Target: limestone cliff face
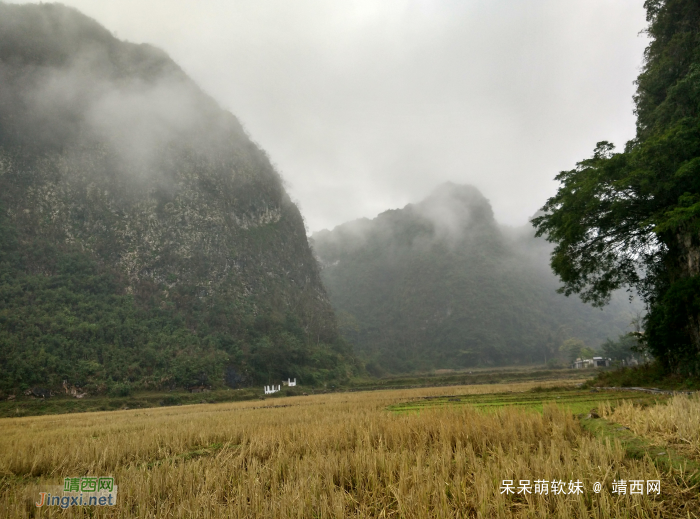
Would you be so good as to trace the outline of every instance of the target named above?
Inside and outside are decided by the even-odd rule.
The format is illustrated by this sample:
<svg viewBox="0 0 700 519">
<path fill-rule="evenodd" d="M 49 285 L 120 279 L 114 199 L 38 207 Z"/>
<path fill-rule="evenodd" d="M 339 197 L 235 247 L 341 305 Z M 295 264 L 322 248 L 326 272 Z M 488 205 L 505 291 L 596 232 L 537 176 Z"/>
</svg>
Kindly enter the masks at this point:
<svg viewBox="0 0 700 519">
<path fill-rule="evenodd" d="M 67 7 L 48 4 L 19 6 L 0 4 L 0 203 L 3 214 L 26 248 L 44 242 L 61 250 L 82 251 L 118 274 L 122 291 L 145 304 L 181 311 L 195 334 L 202 324 L 238 338 L 244 351 L 253 339 L 243 330 L 260 321 L 293 323 L 309 344 L 337 341 L 336 322 L 306 238 L 304 223 L 297 207 L 291 202 L 266 154 L 250 139 L 235 116 L 219 108 L 167 55 L 153 47 L 120 41 L 94 21 Z M 52 275 L 52 260 L 44 255 L 36 264 L 26 266 L 31 272 Z M 264 325 L 254 334 L 257 341 L 269 327 Z"/>
<path fill-rule="evenodd" d="M 256 148 L 249 146 L 248 153 L 252 172 L 237 174 L 240 163 L 234 160 L 227 168 L 218 166 L 205 156 L 177 151 L 170 152 L 177 157 L 165 187 L 153 179 L 131 180 L 108 170 L 111 154 L 103 149 L 72 147 L 46 155 L 39 161 L 25 160 L 4 149 L 0 159 L 0 182 L 3 188 L 4 207 L 11 220 L 29 237 L 38 235 L 67 244 L 76 245 L 118 268 L 125 274 L 127 291 L 134 292 L 147 281 L 152 283 L 162 301 L 167 301 L 172 290 L 185 286 L 193 289 L 201 301 L 216 295 L 226 295 L 253 306 L 271 292 L 282 301 L 279 311 L 289 308 L 303 309 L 310 314 L 322 312 L 331 326 L 327 297 L 319 279 L 318 270 L 308 247 L 303 221 L 297 207 L 289 200 L 267 158 Z"/>
</svg>

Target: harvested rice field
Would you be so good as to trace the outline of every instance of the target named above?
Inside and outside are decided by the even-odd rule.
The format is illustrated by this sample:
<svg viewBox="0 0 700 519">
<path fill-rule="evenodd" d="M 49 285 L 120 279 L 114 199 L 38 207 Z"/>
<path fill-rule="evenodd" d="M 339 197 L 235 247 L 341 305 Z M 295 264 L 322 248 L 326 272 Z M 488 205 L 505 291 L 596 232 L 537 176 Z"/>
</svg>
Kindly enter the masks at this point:
<svg viewBox="0 0 700 519">
<path fill-rule="evenodd" d="M 631 394 L 582 391 L 541 382 L 327 394 L 231 403 L 0 419 L 0 517 L 280 518 L 394 517 L 398 518 L 535 517 L 700 517 L 700 501 L 693 470 L 699 458 L 700 402 L 697 397 L 677 396 L 654 399 Z M 110 477 L 117 491 L 112 505 L 82 505 L 62 500 L 61 490 L 71 482 L 95 481 Z M 42 493 L 55 495 L 41 506 Z"/>
</svg>

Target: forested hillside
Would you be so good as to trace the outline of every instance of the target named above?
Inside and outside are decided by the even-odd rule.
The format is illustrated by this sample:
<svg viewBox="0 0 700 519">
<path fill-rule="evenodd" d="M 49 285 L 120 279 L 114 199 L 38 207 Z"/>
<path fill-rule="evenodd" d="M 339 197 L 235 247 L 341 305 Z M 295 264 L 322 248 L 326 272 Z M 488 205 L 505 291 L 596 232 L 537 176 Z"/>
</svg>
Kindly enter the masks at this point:
<svg viewBox="0 0 700 519">
<path fill-rule="evenodd" d="M 335 319 L 307 241 L 300 211 L 290 200 L 266 154 L 249 139 L 238 120 L 201 91 L 168 56 L 156 48 L 117 40 L 109 31 L 73 9 L 54 4 L 0 5 L 0 367 L 0 388 L 60 385 L 63 380 L 98 392 L 114 387 L 164 387 L 227 383 L 232 386 L 272 381 L 292 376 L 307 384 L 346 377 L 356 367 L 350 347 L 338 336 Z"/>
<path fill-rule="evenodd" d="M 386 211 L 373 220 L 358 220 L 313 235 L 312 244 L 323 268 L 322 275 L 345 335 L 354 344 L 371 371 L 403 372 L 419 369 L 446 368 L 540 362 L 560 356 L 559 348 L 566 339 L 577 338 L 596 348 L 607 338 L 626 333 L 638 307 L 630 305 L 624 294 L 618 294 L 611 306 L 602 311 L 556 293 L 558 284 L 547 263 L 551 248 L 543 239 L 535 239 L 533 228 L 512 229 L 499 226 L 495 220 L 490 204 L 476 188 L 447 183 L 439 188 L 421 203 L 409 205 L 402 209 Z"/>
</svg>

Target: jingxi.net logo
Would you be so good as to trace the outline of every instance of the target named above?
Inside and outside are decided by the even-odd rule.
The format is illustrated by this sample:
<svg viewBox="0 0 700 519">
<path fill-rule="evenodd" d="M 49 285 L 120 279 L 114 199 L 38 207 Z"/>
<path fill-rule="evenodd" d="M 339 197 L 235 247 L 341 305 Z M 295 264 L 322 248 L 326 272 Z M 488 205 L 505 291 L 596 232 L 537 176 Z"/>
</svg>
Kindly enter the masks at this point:
<svg viewBox="0 0 700 519">
<path fill-rule="evenodd" d="M 34 504 L 38 507 L 49 506 L 58 506 L 64 509 L 74 506 L 112 506 L 116 504 L 117 492 L 117 485 L 115 485 L 113 477 L 83 477 L 79 478 L 65 478 L 63 487 L 58 486 L 52 488 L 50 492 L 40 492 L 40 499 Z"/>
</svg>

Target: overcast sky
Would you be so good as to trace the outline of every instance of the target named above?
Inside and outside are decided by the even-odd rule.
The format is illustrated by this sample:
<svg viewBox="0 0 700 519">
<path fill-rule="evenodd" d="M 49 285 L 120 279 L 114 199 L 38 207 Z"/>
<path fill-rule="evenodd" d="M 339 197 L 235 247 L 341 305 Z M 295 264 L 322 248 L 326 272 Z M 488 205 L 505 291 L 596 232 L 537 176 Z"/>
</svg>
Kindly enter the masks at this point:
<svg viewBox="0 0 700 519">
<path fill-rule="evenodd" d="M 473 184 L 491 201 L 498 221 L 520 226 L 556 191 L 555 174 L 590 156 L 597 140 L 610 140 L 620 147 L 634 135 L 633 82 L 639 72 L 646 40 L 644 0 L 79 0 L 63 0 L 103 24 L 123 40 L 151 43 L 165 50 L 206 91 L 224 107 L 237 115 L 250 134 L 269 154 L 285 180 L 289 194 L 299 204 L 311 232 L 420 200 L 444 181 Z"/>
</svg>

